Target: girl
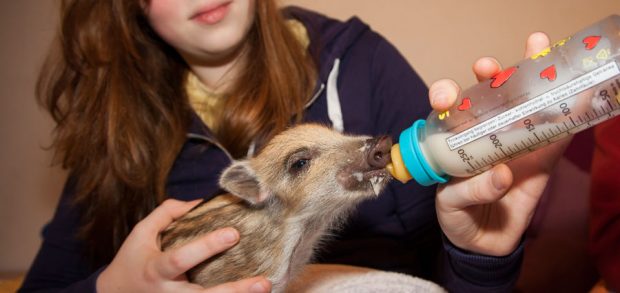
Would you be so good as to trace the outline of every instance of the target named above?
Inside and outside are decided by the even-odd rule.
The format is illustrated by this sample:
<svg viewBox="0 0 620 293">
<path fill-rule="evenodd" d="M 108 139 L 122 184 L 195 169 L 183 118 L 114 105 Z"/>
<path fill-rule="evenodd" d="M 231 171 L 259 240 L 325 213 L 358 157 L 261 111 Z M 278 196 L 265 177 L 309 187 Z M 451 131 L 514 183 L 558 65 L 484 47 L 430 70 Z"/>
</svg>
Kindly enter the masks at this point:
<svg viewBox="0 0 620 293">
<path fill-rule="evenodd" d="M 55 215 L 43 232 L 44 242 L 26 278 L 22 292 L 52 289 L 80 292 L 203 291 L 186 281 L 184 271 L 235 244 L 240 237 L 234 229 L 222 229 L 178 249 L 162 253 L 157 242 L 158 233 L 202 198 L 208 200 L 218 193 L 217 176 L 231 159 L 253 155 L 272 135 L 297 122 L 321 122 L 350 133 L 397 135 L 419 117 L 424 117 L 431 110 L 422 98 L 430 91 L 394 47 L 357 18 L 342 22 L 300 8 L 278 9 L 273 0 L 109 0 L 105 1 L 63 0 L 58 47 L 49 57 L 38 84 L 38 97 L 57 122 L 54 144 L 58 160 L 71 172 Z M 473 178 L 452 180 L 438 189 L 394 182 L 377 200 L 365 202 L 347 226 L 317 257 L 318 261 L 356 265 L 407 273 L 436 281 L 451 291 L 509 291 L 517 276 L 522 254 L 521 238 L 562 145 L 557 144 L 514 162 L 514 173 L 504 164 Z M 431 105 L 441 111 L 454 103 L 459 89 L 455 83 L 445 79 L 430 86 Z M 271 285 L 262 276 L 219 286 L 209 290 L 267 292 Z M 484 58 L 473 66 L 479 80 L 486 79 L 501 70 L 495 59 Z M 532 54 L 549 44 L 545 35 L 536 33 L 529 39 L 526 54 Z"/>
</svg>

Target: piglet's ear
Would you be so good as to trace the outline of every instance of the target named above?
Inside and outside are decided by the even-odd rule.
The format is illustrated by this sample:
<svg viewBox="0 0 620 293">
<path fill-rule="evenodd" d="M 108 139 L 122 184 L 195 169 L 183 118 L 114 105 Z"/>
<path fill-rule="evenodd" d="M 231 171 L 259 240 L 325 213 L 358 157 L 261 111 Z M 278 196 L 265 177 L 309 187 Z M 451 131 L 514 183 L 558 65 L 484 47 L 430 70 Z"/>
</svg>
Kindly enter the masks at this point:
<svg viewBox="0 0 620 293">
<path fill-rule="evenodd" d="M 236 161 L 226 169 L 220 177 L 219 183 L 221 187 L 234 195 L 239 197 L 247 201 L 252 204 L 259 204 L 269 197 L 271 193 L 260 186 L 259 182 L 253 169 L 247 161 Z"/>
</svg>

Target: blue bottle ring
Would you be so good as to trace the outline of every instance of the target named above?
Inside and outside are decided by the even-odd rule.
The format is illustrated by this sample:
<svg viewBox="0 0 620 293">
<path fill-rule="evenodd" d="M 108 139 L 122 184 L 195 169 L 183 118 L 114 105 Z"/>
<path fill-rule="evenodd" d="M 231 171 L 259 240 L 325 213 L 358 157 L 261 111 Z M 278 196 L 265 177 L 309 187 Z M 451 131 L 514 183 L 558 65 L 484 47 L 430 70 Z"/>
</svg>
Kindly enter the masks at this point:
<svg viewBox="0 0 620 293">
<path fill-rule="evenodd" d="M 416 181 L 421 185 L 428 186 L 438 183 L 446 183 L 449 179 L 451 177 L 445 174 L 441 175 L 434 171 L 424 156 L 419 145 L 418 134 L 425 126 L 426 122 L 423 118 L 419 120 L 415 121 L 413 125 L 402 132 L 399 138 L 399 146 L 405 167 Z"/>
</svg>

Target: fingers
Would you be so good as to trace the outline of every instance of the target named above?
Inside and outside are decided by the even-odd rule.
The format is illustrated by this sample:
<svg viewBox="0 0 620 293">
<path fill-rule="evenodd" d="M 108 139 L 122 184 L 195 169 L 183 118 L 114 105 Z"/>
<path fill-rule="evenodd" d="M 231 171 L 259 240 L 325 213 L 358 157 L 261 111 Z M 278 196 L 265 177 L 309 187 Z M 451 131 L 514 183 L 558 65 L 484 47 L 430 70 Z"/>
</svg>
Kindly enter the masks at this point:
<svg viewBox="0 0 620 293">
<path fill-rule="evenodd" d="M 436 111 L 443 112 L 452 106 L 456 100 L 460 91 L 460 87 L 453 81 L 448 79 L 444 79 L 434 82 L 429 89 L 429 96 L 432 108 Z M 472 68 L 476 77 L 479 82 L 487 80 L 497 74 L 502 70 L 501 64 L 494 58 L 490 57 L 483 57 L 476 61 Z M 545 33 L 537 32 L 530 35 L 527 40 L 526 43 L 525 57 L 529 57 L 542 51 L 549 46 L 549 38 Z"/>
<path fill-rule="evenodd" d="M 446 110 L 453 105 L 460 91 L 460 87 L 453 80 L 447 79 L 443 79 L 435 82 L 430 86 L 429 91 L 429 95 L 430 101 L 432 108 L 439 112 L 441 112 Z"/>
<path fill-rule="evenodd" d="M 494 202 L 503 197 L 511 185 L 513 180 L 512 173 L 508 167 L 504 164 L 500 164 L 485 172 L 474 177 L 468 178 L 453 178 L 451 183 L 439 186 L 438 195 L 438 207 L 446 211 L 450 211 L 461 210 L 470 206 Z"/>
<path fill-rule="evenodd" d="M 209 233 L 204 236 L 190 242 L 189 243 L 174 249 L 165 251 L 155 262 L 155 268 L 160 275 L 167 279 L 173 279 L 182 274 L 207 259 L 231 247 L 239 241 L 239 234 L 234 228 L 224 228 Z"/>
<path fill-rule="evenodd" d="M 490 57 L 483 57 L 476 61 L 473 66 L 473 70 L 479 82 L 489 79 L 502 70 L 501 64 L 494 58 Z M 526 41 L 525 58 L 527 58 L 544 50 L 549 47 L 549 38 L 545 33 L 537 32 L 530 35 Z"/>
<path fill-rule="evenodd" d="M 136 226 L 135 231 L 145 237 L 157 237 L 158 233 L 164 229 L 176 219 L 180 217 L 186 213 L 199 203 L 202 201 L 200 200 L 196 200 L 187 202 L 171 199 L 165 201 L 140 222 Z"/>
<path fill-rule="evenodd" d="M 229 283 L 222 284 L 208 289 L 204 292 L 215 293 L 228 293 L 239 292 L 262 293 L 266 293 L 271 291 L 271 284 L 268 280 L 263 277 L 256 277 Z"/>
<path fill-rule="evenodd" d="M 525 58 L 529 58 L 529 57 L 542 51 L 549 47 L 550 43 L 548 36 L 544 33 L 540 32 L 536 32 L 531 34 L 528 38 L 526 42 L 526 47 L 524 55 Z"/>
<path fill-rule="evenodd" d="M 429 89 L 429 96 L 432 108 L 438 112 L 442 112 L 453 106 L 460 92 L 460 87 L 453 80 L 447 79 L 441 79 L 432 84 Z M 473 70 L 478 81 L 487 80 L 496 74 L 501 70 L 501 66 L 496 59 L 489 57 L 479 59 L 474 65 Z"/>
<path fill-rule="evenodd" d="M 432 84 L 429 89 L 429 97 L 432 108 L 436 111 L 442 112 L 453 106 L 461 90 L 457 83 L 449 79 L 441 79 Z M 490 78 L 500 71 L 501 67 L 498 61 L 490 57 L 486 57 L 478 60 L 473 67 L 474 72 L 478 81 L 486 80 Z"/>
<path fill-rule="evenodd" d="M 477 60 L 472 67 L 474 73 L 476 77 L 479 82 L 487 80 L 495 75 L 501 71 L 501 66 L 499 62 L 495 58 L 489 57 L 484 57 Z"/>
</svg>

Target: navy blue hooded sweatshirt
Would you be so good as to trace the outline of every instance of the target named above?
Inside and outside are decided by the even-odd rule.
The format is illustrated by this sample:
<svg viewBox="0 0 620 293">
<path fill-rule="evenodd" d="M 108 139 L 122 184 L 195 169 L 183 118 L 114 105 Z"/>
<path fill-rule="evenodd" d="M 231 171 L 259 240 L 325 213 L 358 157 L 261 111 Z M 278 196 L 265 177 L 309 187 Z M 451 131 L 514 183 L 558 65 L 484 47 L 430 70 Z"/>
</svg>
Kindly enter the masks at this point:
<svg viewBox="0 0 620 293">
<path fill-rule="evenodd" d="M 522 245 L 510 255 L 503 257 L 493 257 L 474 254 L 461 250 L 451 244 L 443 237 L 437 221 L 434 204 L 435 187 L 424 187 L 414 183 L 402 184 L 394 180 L 377 199 L 363 202 L 345 227 L 317 253 L 316 262 L 349 264 L 405 273 L 432 280 L 453 292 L 509 292 L 516 281 L 523 254 Z M 427 87 L 399 52 L 387 41 L 357 18 L 342 22 L 296 7 L 284 9 L 285 17 L 297 19 L 304 24 L 309 34 L 311 55 L 318 56 L 319 76 L 315 94 L 306 106 L 304 121 L 327 124 L 347 133 L 373 135 L 389 134 L 396 141 L 401 131 L 410 126 L 413 121 L 425 117 L 431 110 L 427 101 Z M 75 237 L 78 227 L 79 211 L 71 205 L 74 178 L 69 178 L 53 218 L 43 230 L 43 243 L 25 280 L 20 292 L 53 291 L 76 292 L 95 292 L 95 280 L 103 268 L 91 269 L 81 253 L 81 242 Z M 218 191 L 217 180 L 220 173 L 230 162 L 230 157 L 219 145 L 207 127 L 195 116 L 188 132 L 188 138 L 177 158 L 168 178 L 167 191 L 170 197 L 183 200 L 193 200 Z"/>
</svg>

